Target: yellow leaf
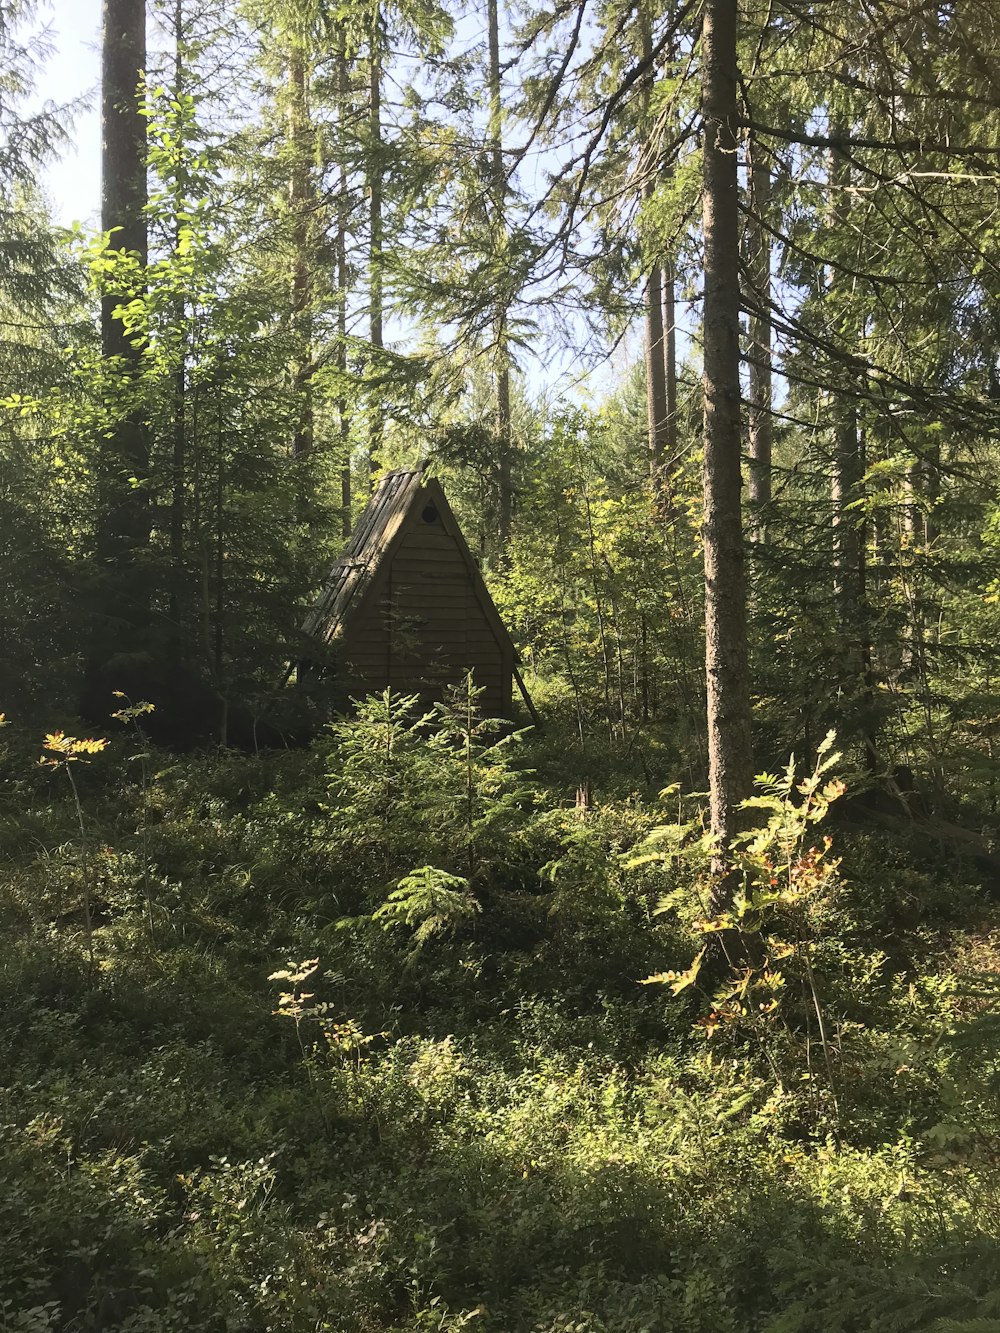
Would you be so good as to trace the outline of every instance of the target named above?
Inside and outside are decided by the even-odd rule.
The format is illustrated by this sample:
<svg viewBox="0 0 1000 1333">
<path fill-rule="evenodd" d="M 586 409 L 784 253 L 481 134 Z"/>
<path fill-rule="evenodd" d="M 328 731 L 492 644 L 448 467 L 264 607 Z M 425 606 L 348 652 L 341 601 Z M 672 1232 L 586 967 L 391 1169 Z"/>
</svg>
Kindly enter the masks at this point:
<svg viewBox="0 0 1000 1333">
<path fill-rule="evenodd" d="M 74 751 L 78 753 L 96 754 L 102 751 L 110 744 L 106 738 L 87 738 L 75 742 Z"/>
<path fill-rule="evenodd" d="M 677 995 L 695 983 L 707 949 L 703 948 L 698 954 L 688 969 L 682 972 L 672 971 L 654 974 L 644 980 L 639 984 L 666 984 L 670 986 L 672 994 Z"/>
</svg>

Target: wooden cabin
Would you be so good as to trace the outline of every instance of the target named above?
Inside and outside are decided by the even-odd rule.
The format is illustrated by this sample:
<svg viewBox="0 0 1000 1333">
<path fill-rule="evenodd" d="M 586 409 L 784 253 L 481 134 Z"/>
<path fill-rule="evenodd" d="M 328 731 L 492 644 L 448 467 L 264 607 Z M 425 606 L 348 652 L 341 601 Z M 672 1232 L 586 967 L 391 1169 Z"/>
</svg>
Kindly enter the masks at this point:
<svg viewBox="0 0 1000 1333">
<path fill-rule="evenodd" d="M 460 681 L 471 669 L 476 684 L 484 690 L 480 707 L 487 716 L 510 717 L 517 653 L 439 483 L 418 471 L 396 471 L 381 479 L 303 629 L 322 644 L 346 695 L 354 697 L 390 688 L 401 693 L 415 693 L 429 701 L 442 698 L 446 685 Z"/>
</svg>

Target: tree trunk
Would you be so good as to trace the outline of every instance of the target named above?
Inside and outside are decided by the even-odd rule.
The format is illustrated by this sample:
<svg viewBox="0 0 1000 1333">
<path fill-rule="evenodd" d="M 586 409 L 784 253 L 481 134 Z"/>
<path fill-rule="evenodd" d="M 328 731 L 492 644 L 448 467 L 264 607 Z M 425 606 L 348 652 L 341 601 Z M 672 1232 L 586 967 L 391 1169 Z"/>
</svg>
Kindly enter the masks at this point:
<svg viewBox="0 0 1000 1333">
<path fill-rule="evenodd" d="M 508 313 L 505 297 L 501 291 L 495 315 L 495 345 L 494 352 L 497 420 L 498 563 L 506 562 L 513 516 L 512 463 Z M 488 134 L 490 147 L 492 185 L 491 194 L 498 241 L 502 246 L 505 240 L 506 185 L 502 141 L 502 93 L 500 60 L 498 0 L 487 0 L 490 114 Z"/>
<path fill-rule="evenodd" d="M 88 716 L 106 714 L 116 666 L 107 667 L 123 654 L 143 654 L 149 651 L 150 585 L 142 556 L 149 544 L 151 522 L 148 492 L 149 452 L 147 419 L 142 405 L 134 402 L 101 432 L 97 465 L 98 494 L 95 519 L 96 550 L 100 577 L 98 622 L 90 649 L 82 708 Z M 104 0 L 102 19 L 102 231 L 111 232 L 110 250 L 135 253 L 143 267 L 147 260 L 146 200 L 146 122 L 139 109 L 138 82 L 146 61 L 145 5 L 142 0 Z M 102 298 L 101 319 L 102 352 L 109 378 L 120 377 L 122 396 L 127 400 L 142 371 L 142 343 L 126 335 L 124 324 L 114 313 L 126 293 L 109 293 Z"/>
<path fill-rule="evenodd" d="M 666 383 L 662 292 L 662 270 L 658 261 L 651 267 L 647 280 L 645 306 L 645 351 L 649 476 L 656 490 L 660 489 L 667 450 L 666 440 L 669 416 Z"/>
<path fill-rule="evenodd" d="M 497 322 L 497 351 L 499 359 L 497 369 L 496 388 L 498 438 L 498 564 L 503 565 L 507 562 L 513 517 L 512 449 L 511 438 L 510 370 L 507 349 L 507 319 L 505 309 L 499 316 Z"/>
<path fill-rule="evenodd" d="M 350 425 L 346 385 L 347 369 L 347 298 L 348 294 L 347 237 L 349 202 L 349 187 L 345 145 L 347 127 L 349 86 L 345 28 L 341 25 L 338 31 L 336 74 L 337 84 L 337 116 L 340 141 L 335 246 L 337 297 L 337 341 L 336 362 L 340 383 L 337 402 L 338 424 L 340 443 L 342 536 L 347 539 L 351 530 L 351 486 Z"/>
<path fill-rule="evenodd" d="M 139 112 L 137 85 L 145 63 L 145 9 L 143 0 L 104 0 L 102 51 L 102 230 L 113 233 L 110 248 L 136 253 L 144 266 L 147 261 L 146 201 L 146 122 Z M 150 522 L 146 484 L 149 464 L 147 426 L 143 412 L 137 408 L 116 423 L 102 453 L 105 504 L 99 517 L 103 539 L 101 555 L 110 564 L 110 573 L 132 571 L 134 553 L 148 543 Z M 101 316 L 102 354 L 108 361 L 119 357 L 122 375 L 128 379 L 140 374 L 143 346 L 126 336 L 123 322 L 113 314 L 121 299 L 118 293 L 103 296 Z M 132 586 L 131 609 L 145 619 L 148 610 L 139 604 L 147 600 Z M 135 581 L 126 576 L 124 582 L 131 586 Z"/>
<path fill-rule="evenodd" d="M 672 513 L 672 500 L 669 492 L 670 478 L 666 473 L 677 466 L 678 456 L 676 321 L 676 269 L 673 255 L 662 260 L 661 286 L 663 344 L 663 364 L 666 416 L 663 434 L 663 446 L 666 456 L 660 482 L 666 514 Z M 662 163 L 662 174 L 668 184 L 673 178 L 676 164 L 672 161 Z M 666 57 L 672 72 L 676 58 L 675 41 L 671 41 Z"/>
<path fill-rule="evenodd" d="M 667 397 L 661 260 L 658 255 L 653 257 L 647 275 L 645 299 L 645 354 L 649 477 L 655 489 L 659 490 L 667 448 L 666 441 L 669 414 Z M 642 191 L 646 201 L 653 196 L 661 162 L 655 127 L 651 122 L 651 103 L 655 77 L 652 63 L 644 80 L 643 97 L 646 138 L 643 151 L 645 162 L 645 180 Z M 640 33 L 643 59 L 652 62 L 652 42 L 649 12 L 642 6 L 639 13 Z"/>
<path fill-rule="evenodd" d="M 371 22 L 369 61 L 369 156 L 368 165 L 369 187 L 369 222 L 370 238 L 369 271 L 371 370 L 376 377 L 382 374 L 383 326 L 383 247 L 384 241 L 381 100 L 382 58 L 382 22 L 380 5 L 376 5 Z M 372 386 L 373 400 L 369 441 L 369 472 L 373 473 L 379 468 L 384 429 L 381 390 Z"/>
<path fill-rule="evenodd" d="M 673 262 L 668 261 L 664 264 L 661 277 L 664 371 L 667 413 L 664 441 L 669 463 L 676 460 L 678 444 L 677 400 L 676 333 L 676 282 Z"/>
<path fill-rule="evenodd" d="M 186 402 L 187 364 L 186 302 L 183 292 L 179 292 L 175 300 L 174 319 L 180 338 L 177 367 L 174 373 L 171 476 L 170 535 L 170 632 L 174 660 L 179 663 L 183 655 L 186 587 L 185 552 L 187 446 L 187 406 Z M 185 90 L 183 0 L 175 0 L 173 19 L 174 29 L 174 95 L 179 99 Z M 179 253 L 184 225 L 179 217 L 175 217 L 175 249 Z M 179 214 L 185 201 L 177 197 L 174 212 Z"/>
<path fill-rule="evenodd" d="M 852 632 L 858 627 L 859 589 L 857 578 L 859 563 L 860 532 L 857 514 L 847 508 L 858 499 L 863 470 L 860 455 L 860 441 L 856 403 L 848 385 L 844 393 L 832 395 L 834 449 L 831 473 L 831 506 L 832 510 L 834 589 L 842 624 Z M 831 227 L 842 228 L 846 221 L 846 188 L 849 184 L 850 172 L 848 161 L 837 150 L 830 150 L 829 178 L 832 189 Z M 831 267 L 827 294 L 832 307 L 836 307 L 839 283 L 836 269 Z M 838 319 L 841 334 L 852 344 L 857 344 L 842 319 Z M 833 126 L 830 137 L 840 136 L 842 127 Z M 854 351 L 856 346 L 852 345 L 845 350 Z"/>
<path fill-rule="evenodd" d="M 747 228 L 747 266 L 753 308 L 749 317 L 749 390 L 748 419 L 750 464 L 749 473 L 749 494 L 757 542 L 766 541 L 767 510 L 772 501 L 772 321 L 770 312 L 771 290 L 771 245 L 765 226 L 770 206 L 771 188 L 770 168 L 759 143 L 751 136 L 748 140 L 748 171 L 750 190 L 750 207 Z"/>
<path fill-rule="evenodd" d="M 292 444 L 293 457 L 301 460 L 313 450 L 314 418 L 311 387 L 312 369 L 312 338 L 311 321 L 313 256 L 311 242 L 313 229 L 309 212 L 315 204 L 310 179 L 310 137 L 309 78 L 305 48 L 298 37 L 290 35 L 288 39 L 287 110 L 287 142 L 290 155 L 288 194 L 292 226 L 291 315 L 295 338 L 294 362 L 291 367 L 292 388 L 297 400 L 295 407 L 297 418 Z"/>
<path fill-rule="evenodd" d="M 865 524 L 856 505 L 862 499 L 865 468 L 864 443 L 853 386 L 849 381 L 841 394 L 834 394 L 832 403 L 834 451 L 831 473 L 831 501 L 833 537 L 834 592 L 843 635 L 844 674 L 853 685 L 859 704 L 857 724 L 869 767 L 873 772 L 879 769 L 872 677 L 873 669 L 868 610 Z M 850 165 L 838 150 L 830 150 L 829 177 L 832 188 L 831 224 L 840 230 L 846 226 Z M 839 279 L 836 268 L 831 269 L 828 297 L 836 311 Z M 849 345 L 844 350 L 854 352 L 858 336 L 840 320 L 840 331 Z M 843 126 L 831 126 L 831 138 L 843 137 Z"/>
<path fill-rule="evenodd" d="M 739 805 L 750 793 L 752 780 L 751 717 L 749 692 L 743 531 L 741 514 L 738 176 L 736 146 L 737 102 L 737 0 L 705 0 L 702 39 L 704 302 L 704 544 L 706 625 L 707 730 L 712 834 L 717 838 L 715 870 L 724 876 L 730 867 L 729 844 L 740 826 Z"/>
<path fill-rule="evenodd" d="M 835 402 L 836 420 L 834 430 L 834 456 L 831 480 L 835 592 L 842 623 L 852 632 L 856 627 L 861 589 L 857 576 L 860 559 L 861 537 L 857 515 L 848 511 L 848 506 L 857 500 L 863 470 L 856 408 L 852 402 Z"/>
<path fill-rule="evenodd" d="M 138 82 L 146 60 L 145 6 L 142 0 L 103 0 L 102 61 L 102 231 L 114 231 L 110 249 L 137 253 L 143 265 L 147 259 L 147 231 L 144 211 L 147 201 L 146 164 L 146 122 L 139 109 Z M 112 293 L 102 300 L 102 353 L 107 357 L 121 356 L 130 370 L 141 360 L 141 348 L 126 337 L 122 322 L 112 314 L 120 298 Z"/>
</svg>

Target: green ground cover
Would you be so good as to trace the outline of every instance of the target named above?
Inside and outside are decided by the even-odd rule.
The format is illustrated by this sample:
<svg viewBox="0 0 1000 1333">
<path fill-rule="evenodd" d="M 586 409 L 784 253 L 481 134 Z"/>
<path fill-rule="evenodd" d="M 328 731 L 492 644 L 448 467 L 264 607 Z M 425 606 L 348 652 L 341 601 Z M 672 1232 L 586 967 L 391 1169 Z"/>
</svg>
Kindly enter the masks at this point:
<svg viewBox="0 0 1000 1333">
<path fill-rule="evenodd" d="M 592 811 L 577 813 L 561 737 L 498 739 L 460 707 L 417 729 L 395 701 L 373 701 L 308 752 L 180 759 L 144 751 L 134 729 L 72 766 L 79 812 L 59 752 L 8 730 L 0 846 L 0 1125 L 0 1329 L 21 1331 L 270 1330 L 376 1333 L 467 1328 L 495 1333 L 781 1333 L 1000 1330 L 1000 1016 L 1000 937 L 990 883 L 952 853 L 828 820 L 805 839 L 834 839 L 820 872 L 775 873 L 780 898 L 757 912 L 768 958 L 733 1004 L 731 978 L 706 964 L 691 986 L 678 983 L 704 944 L 701 877 L 688 834 L 659 835 L 660 857 L 648 861 L 649 833 L 695 808 L 611 770 Z M 640 985 L 652 973 L 670 973 L 669 984 Z"/>
</svg>

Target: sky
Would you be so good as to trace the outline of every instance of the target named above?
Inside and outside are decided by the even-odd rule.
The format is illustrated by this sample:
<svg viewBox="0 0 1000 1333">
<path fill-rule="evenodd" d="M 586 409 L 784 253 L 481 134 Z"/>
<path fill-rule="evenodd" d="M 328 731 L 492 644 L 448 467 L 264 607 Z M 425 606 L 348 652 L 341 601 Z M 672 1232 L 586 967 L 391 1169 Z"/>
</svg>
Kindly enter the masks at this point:
<svg viewBox="0 0 1000 1333">
<path fill-rule="evenodd" d="M 76 221 L 97 227 L 99 219 L 100 191 L 100 129 L 98 111 L 98 88 L 100 76 L 100 52 L 101 0 L 50 0 L 41 15 L 54 49 L 37 76 L 38 100 L 61 106 L 89 96 L 90 108 L 78 111 L 70 126 L 70 140 L 60 160 L 52 164 L 45 173 L 43 183 L 57 221 L 65 225 Z"/>
<path fill-rule="evenodd" d="M 53 51 L 37 73 L 37 102 L 59 105 L 86 102 L 64 118 L 70 137 L 60 159 L 48 166 L 42 182 L 56 221 L 68 227 L 76 221 L 93 230 L 98 228 L 100 219 L 100 131 L 99 108 L 101 0 L 43 0 L 39 24 L 45 27 Z M 551 359 L 552 349 L 546 349 L 546 355 L 527 356 L 523 367 L 532 391 L 547 387 L 565 390 L 584 381 L 592 390 L 608 388 L 608 381 L 621 377 L 637 353 L 631 338 L 612 363 L 590 372 L 563 352 Z"/>
</svg>

